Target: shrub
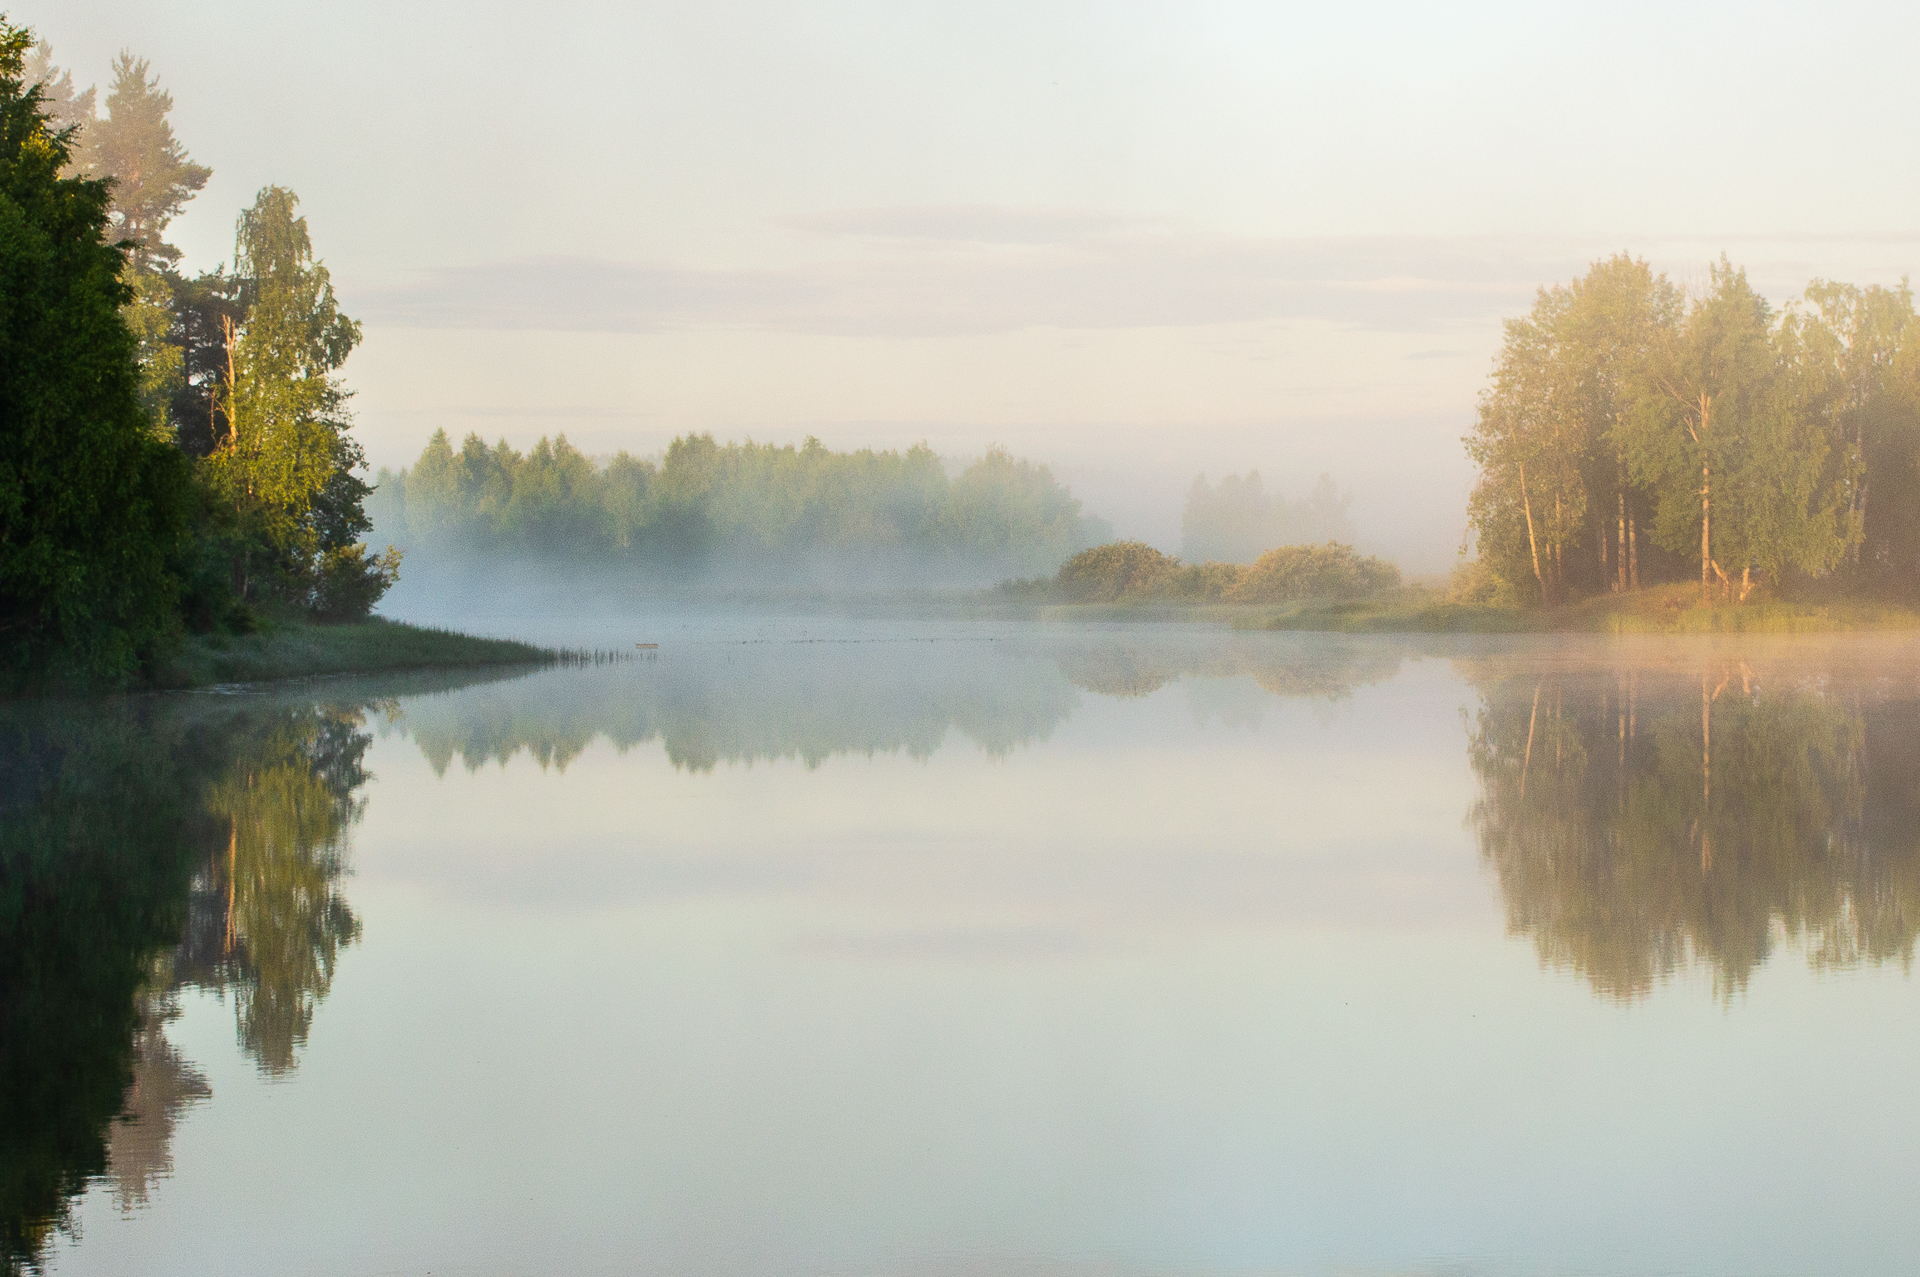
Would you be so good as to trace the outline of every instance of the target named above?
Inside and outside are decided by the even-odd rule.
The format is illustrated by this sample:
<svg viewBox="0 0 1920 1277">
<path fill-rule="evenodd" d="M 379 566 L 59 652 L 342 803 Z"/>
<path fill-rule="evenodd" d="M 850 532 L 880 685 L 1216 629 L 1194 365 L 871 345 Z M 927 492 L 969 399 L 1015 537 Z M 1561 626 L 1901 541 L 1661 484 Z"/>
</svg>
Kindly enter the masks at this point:
<svg viewBox="0 0 1920 1277">
<path fill-rule="evenodd" d="M 338 623 L 365 619 L 379 599 L 398 579 L 400 552 L 390 546 L 384 554 L 372 555 L 363 543 L 325 551 L 316 565 L 315 580 L 310 610 L 317 620 Z"/>
<path fill-rule="evenodd" d="M 1185 564 L 1141 542 L 1117 542 L 1081 552 L 1064 563 L 1052 585 L 1053 596 L 1075 602 L 1115 602 L 1159 599 L 1195 603 L 1275 603 L 1311 598 L 1350 598 L 1397 586 L 1401 581 L 1399 569 L 1388 561 L 1358 554 L 1351 546 L 1331 542 L 1315 546 L 1285 546 L 1266 552 L 1251 567 L 1215 562 Z"/>
<path fill-rule="evenodd" d="M 1264 553 L 1246 572 L 1229 597 L 1237 602 L 1272 603 L 1312 598 L 1351 598 L 1400 585 L 1400 572 L 1395 565 L 1382 559 L 1361 555 L 1350 546 L 1330 541 L 1321 546 L 1282 546 Z"/>
<path fill-rule="evenodd" d="M 1125 598 L 1150 598 L 1160 595 L 1172 581 L 1180 566 L 1179 561 L 1142 542 L 1127 541 L 1111 543 L 1080 552 L 1063 563 L 1056 578 L 1056 587 L 1061 595 L 1076 602 L 1113 602 Z"/>
</svg>

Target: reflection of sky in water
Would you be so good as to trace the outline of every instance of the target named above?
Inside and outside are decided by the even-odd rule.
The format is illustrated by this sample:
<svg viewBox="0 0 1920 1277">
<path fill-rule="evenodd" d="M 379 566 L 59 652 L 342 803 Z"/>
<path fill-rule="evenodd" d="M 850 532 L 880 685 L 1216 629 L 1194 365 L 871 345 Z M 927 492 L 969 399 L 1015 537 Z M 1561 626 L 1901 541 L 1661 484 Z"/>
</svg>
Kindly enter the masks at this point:
<svg viewBox="0 0 1920 1277">
<path fill-rule="evenodd" d="M 1512 905 L 1464 817 L 1500 783 L 1470 759 L 1472 733 L 1541 731 L 1533 693 L 1561 677 L 1564 725 L 1620 649 L 1542 661 L 1526 643 L 1422 651 L 1397 641 L 1125 630 L 726 653 L 723 644 L 409 698 L 376 713 L 346 893 L 364 930 L 338 967 L 290 1084 L 269 1086 L 235 1049 L 232 1009 L 190 993 L 167 1037 L 213 1089 L 173 1130 L 174 1174 L 124 1220 L 103 1190 L 82 1206 L 83 1243 L 58 1250 L 56 1272 L 987 1272 L 1904 1272 L 1920 1233 L 1907 1208 L 1920 1116 L 1906 1073 L 1919 1027 L 1901 962 L 1818 973 L 1793 949 L 1764 961 L 1731 1001 L 1697 962 L 1623 1003 L 1506 934 Z M 1682 666 L 1722 657 L 1648 648 L 1641 715 L 1699 711 Z M 1826 657 L 1802 652 L 1760 670 L 1779 692 Z"/>
</svg>

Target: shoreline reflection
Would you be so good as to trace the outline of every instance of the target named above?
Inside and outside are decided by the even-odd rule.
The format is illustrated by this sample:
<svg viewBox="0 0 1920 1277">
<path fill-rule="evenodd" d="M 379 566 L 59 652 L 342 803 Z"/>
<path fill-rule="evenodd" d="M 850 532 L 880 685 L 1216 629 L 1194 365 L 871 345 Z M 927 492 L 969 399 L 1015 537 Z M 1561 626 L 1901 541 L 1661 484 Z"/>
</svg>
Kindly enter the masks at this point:
<svg viewBox="0 0 1920 1277">
<path fill-rule="evenodd" d="M 1867 679 L 1795 681 L 1785 669 L 1766 679 L 1737 657 L 1706 656 L 1691 667 L 1540 671 L 1489 659 L 1459 663 L 1483 699 L 1470 728 L 1469 757 L 1482 792 L 1466 818 L 1504 899 L 1509 933 L 1530 939 L 1543 966 L 1577 973 L 1602 997 L 1631 1002 L 1686 967 L 1709 969 L 1717 998 L 1732 999 L 1785 942 L 1803 948 L 1815 970 L 1895 963 L 1910 969 L 1920 914 L 1920 699 Z"/>
<path fill-rule="evenodd" d="M 121 1211 L 143 1208 L 171 1170 L 171 1136 L 188 1108 L 213 1096 L 208 1080 L 165 1036 L 187 989 L 233 998 L 237 1043 L 265 1077 L 291 1075 L 342 952 L 359 938 L 359 924 L 342 893 L 351 828 L 361 815 L 369 701 L 339 705 L 249 695 L 170 697 L 10 706 L 0 715 L 0 1052 L 0 1270 L 36 1269 L 53 1235 L 71 1228 L 73 1202 L 95 1182 L 108 1184 Z"/>
<path fill-rule="evenodd" d="M 1046 740 L 1079 709 L 1082 692 L 1117 699 L 1143 697 L 1178 681 L 1247 678 L 1276 698 L 1334 701 L 1395 676 L 1413 650 L 1405 642 L 1316 635 L 1276 642 L 1268 635 L 1178 632 L 1041 636 L 1023 640 L 695 643 L 635 661 L 539 673 L 463 695 L 411 701 L 391 724 L 415 742 L 438 775 L 459 759 L 468 772 L 527 753 L 542 767 L 563 770 L 598 738 L 622 752 L 658 740 L 675 769 L 701 774 L 719 767 L 793 759 L 812 769 L 834 756 L 900 753 L 928 759 L 956 732 L 991 757 L 1002 758 Z"/>
</svg>

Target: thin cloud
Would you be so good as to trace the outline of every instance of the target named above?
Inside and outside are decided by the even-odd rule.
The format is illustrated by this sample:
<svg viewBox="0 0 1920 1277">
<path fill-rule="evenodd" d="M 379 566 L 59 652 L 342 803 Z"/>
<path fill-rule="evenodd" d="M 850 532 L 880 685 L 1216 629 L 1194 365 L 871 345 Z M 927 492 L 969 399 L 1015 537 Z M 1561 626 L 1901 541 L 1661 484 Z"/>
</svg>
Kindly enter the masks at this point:
<svg viewBox="0 0 1920 1277">
<path fill-rule="evenodd" d="M 1316 322 L 1373 331 L 1432 332 L 1482 327 L 1528 309 L 1541 283 L 1568 279 L 1622 246 L 1614 240 L 1535 237 L 1378 237 L 1269 239 L 1182 234 L 1150 220 L 1092 212 L 954 206 L 914 209 L 849 210 L 791 217 L 786 224 L 847 246 L 839 258 L 782 268 L 730 269 L 673 268 L 587 257 L 554 257 L 429 269 L 413 281 L 359 296 L 368 322 L 398 327 L 626 333 L 713 328 L 868 337 L 919 338 L 999 334 L 1031 329 L 1095 330 L 1192 327 L 1257 322 Z M 1806 284 L 1793 262 L 1756 261 L 1754 281 L 1773 296 L 1790 297 Z M 1703 236 L 1647 242 L 1654 263 L 1706 261 Z M 1437 345 L 1410 358 L 1448 358 L 1463 352 Z M 1875 261 L 1870 278 L 1894 270 Z"/>
<path fill-rule="evenodd" d="M 1167 228 L 1167 219 L 1133 216 L 1098 210 L 1011 208 L 987 205 L 954 205 L 893 208 L 831 210 L 776 218 L 776 225 L 817 235 L 891 241 L 996 245 L 1042 245 L 1084 242 L 1095 238 Z"/>
</svg>

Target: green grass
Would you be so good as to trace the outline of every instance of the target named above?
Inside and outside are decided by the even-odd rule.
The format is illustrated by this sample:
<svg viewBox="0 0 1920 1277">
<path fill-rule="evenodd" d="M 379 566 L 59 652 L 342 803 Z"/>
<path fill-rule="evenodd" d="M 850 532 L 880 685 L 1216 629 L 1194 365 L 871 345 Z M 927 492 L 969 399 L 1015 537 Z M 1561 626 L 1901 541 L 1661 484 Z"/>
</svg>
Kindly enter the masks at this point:
<svg viewBox="0 0 1920 1277">
<path fill-rule="evenodd" d="M 241 636 L 189 636 L 179 651 L 155 673 L 154 686 L 173 688 L 279 680 L 324 675 L 549 663 L 561 657 L 557 652 L 518 641 L 483 638 L 440 629 L 421 627 L 376 617 L 357 623 L 326 626 L 285 620 L 258 633 Z"/>
<path fill-rule="evenodd" d="M 1565 606 L 1524 608 L 1448 602 L 1438 590 L 1409 589 L 1371 598 L 1342 601 L 1307 601 L 1234 622 L 1241 628 L 1364 633 L 1604 633 L 1624 634 L 1803 633 L 1920 628 L 1920 612 L 1872 601 L 1842 600 L 1701 605 L 1697 585 L 1663 585 L 1622 595 L 1604 595 Z"/>
<path fill-rule="evenodd" d="M 1304 601 L 1235 622 L 1238 628 L 1275 630 L 1362 633 L 1518 633 L 1554 628 L 1539 624 L 1539 617 L 1524 610 L 1483 605 L 1449 603 L 1436 594 L 1426 597 L 1395 596 L 1339 601 Z"/>
</svg>

